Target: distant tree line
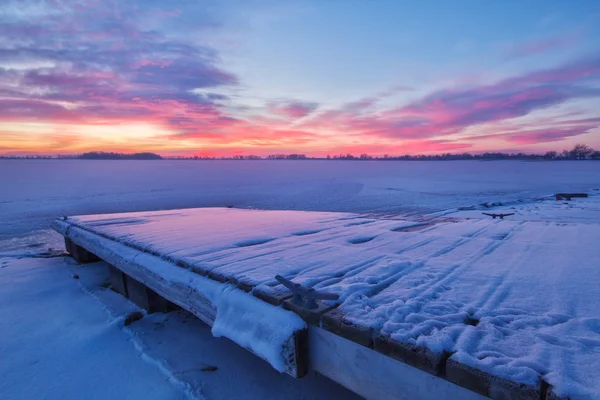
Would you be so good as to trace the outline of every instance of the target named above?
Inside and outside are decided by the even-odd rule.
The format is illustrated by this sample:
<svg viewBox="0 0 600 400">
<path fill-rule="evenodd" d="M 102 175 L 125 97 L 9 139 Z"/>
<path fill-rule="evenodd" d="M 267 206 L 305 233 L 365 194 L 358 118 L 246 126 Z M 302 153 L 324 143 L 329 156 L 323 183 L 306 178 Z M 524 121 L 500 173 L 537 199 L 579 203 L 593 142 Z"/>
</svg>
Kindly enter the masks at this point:
<svg viewBox="0 0 600 400">
<path fill-rule="evenodd" d="M 153 153 L 146 152 L 129 154 L 109 152 L 87 152 L 75 158 L 93 160 L 161 160 L 162 158 L 160 155 Z"/>
<path fill-rule="evenodd" d="M 551 151 L 541 154 L 514 153 L 488 152 L 482 154 L 460 153 L 449 153 L 434 155 L 411 155 L 395 156 L 385 155 L 381 157 L 374 157 L 367 154 L 363 154 L 356 156 L 349 154 L 343 154 L 331 156 L 327 155 L 327 159 L 344 160 L 499 160 L 508 159 L 551 160 L 600 160 L 600 151 L 597 151 L 586 145 L 582 144 L 576 144 L 572 150 L 565 150 L 561 152 Z"/>
<path fill-rule="evenodd" d="M 570 150 L 565 150 L 561 152 L 551 151 L 541 154 L 487 152 L 482 154 L 460 153 L 449 153 L 434 155 L 414 155 L 392 156 L 388 155 L 378 156 L 371 156 L 367 154 L 361 154 L 357 156 L 350 154 L 329 155 L 325 158 L 309 157 L 304 154 L 295 153 L 289 154 L 273 154 L 265 157 L 254 155 L 242 155 L 215 157 L 189 156 L 164 157 L 173 160 L 301 160 L 319 159 L 336 160 L 426 160 L 502 160 L 507 159 L 530 160 L 600 160 L 600 152 L 584 144 L 577 144 Z M 127 154 L 110 152 L 90 152 L 79 155 L 60 155 L 55 157 L 47 156 L 0 156 L 0 159 L 45 159 L 56 158 L 108 160 L 157 160 L 164 159 L 160 155 L 148 152 L 142 153 Z"/>
<path fill-rule="evenodd" d="M 26 159 L 30 160 L 37 159 L 35 160 L 42 159 L 49 159 L 58 158 L 56 157 L 45 155 L 35 155 L 19 156 L 11 155 L 9 156 L 0 156 L 0 159 Z"/>
<path fill-rule="evenodd" d="M 491 152 L 487 152 L 482 154 L 460 153 L 449 153 L 434 155 L 414 155 L 392 156 L 388 155 L 378 156 L 372 156 L 364 153 L 357 156 L 352 154 L 329 155 L 324 158 L 313 157 L 309 157 L 304 154 L 274 154 L 263 157 L 255 155 L 242 155 L 219 157 L 202 157 L 198 156 L 188 157 L 173 157 L 169 159 L 177 159 L 216 160 L 220 159 L 233 160 L 260 160 L 264 159 L 273 160 L 306 160 L 315 159 L 338 160 L 383 160 L 387 161 L 396 160 L 466 160 L 502 160 L 507 159 L 530 160 L 600 160 L 600 151 L 597 151 L 586 145 L 582 144 L 576 144 L 573 149 L 560 152 L 550 151 L 544 154 L 513 153 Z"/>
</svg>

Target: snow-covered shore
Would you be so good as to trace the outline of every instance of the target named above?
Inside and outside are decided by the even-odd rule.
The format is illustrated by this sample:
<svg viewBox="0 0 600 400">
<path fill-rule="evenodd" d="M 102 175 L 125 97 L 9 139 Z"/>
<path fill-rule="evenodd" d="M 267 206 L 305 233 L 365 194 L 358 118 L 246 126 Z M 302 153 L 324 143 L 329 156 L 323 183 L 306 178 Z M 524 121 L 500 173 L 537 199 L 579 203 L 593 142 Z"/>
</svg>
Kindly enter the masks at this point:
<svg viewBox="0 0 600 400">
<path fill-rule="evenodd" d="M 210 327 L 191 315 L 182 311 L 152 314 L 128 326 L 124 326 L 125 316 L 140 309 L 124 298 L 106 287 L 107 265 L 102 262 L 80 266 L 63 253 L 62 237 L 54 232 L 46 231 L 21 239 L 21 245 L 14 241 L 0 241 L 0 355 L 0 399 L 115 399 L 119 398 L 144 399 L 279 399 L 283 397 L 291 399 L 359 398 L 346 389 L 313 372 L 300 381 L 274 371 L 270 365 L 227 339 L 213 337 Z"/>
</svg>

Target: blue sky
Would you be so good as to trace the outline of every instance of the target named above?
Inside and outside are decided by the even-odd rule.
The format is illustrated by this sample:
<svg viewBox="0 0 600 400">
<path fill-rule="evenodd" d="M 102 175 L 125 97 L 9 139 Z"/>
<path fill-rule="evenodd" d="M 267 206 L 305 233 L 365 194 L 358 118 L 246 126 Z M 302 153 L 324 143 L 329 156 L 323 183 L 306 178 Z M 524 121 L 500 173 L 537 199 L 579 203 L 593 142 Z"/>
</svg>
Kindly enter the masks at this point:
<svg viewBox="0 0 600 400">
<path fill-rule="evenodd" d="M 142 149 L 168 154 L 267 154 L 275 152 L 299 151 L 317 155 L 341 151 L 396 154 L 502 150 L 535 152 L 564 149 L 582 141 L 600 149 L 600 3 L 595 1 L 234 1 L 113 2 L 80 0 L 9 1 L 0 6 L 0 88 L 0 154 L 79 152 L 91 149 L 127 151 Z"/>
</svg>

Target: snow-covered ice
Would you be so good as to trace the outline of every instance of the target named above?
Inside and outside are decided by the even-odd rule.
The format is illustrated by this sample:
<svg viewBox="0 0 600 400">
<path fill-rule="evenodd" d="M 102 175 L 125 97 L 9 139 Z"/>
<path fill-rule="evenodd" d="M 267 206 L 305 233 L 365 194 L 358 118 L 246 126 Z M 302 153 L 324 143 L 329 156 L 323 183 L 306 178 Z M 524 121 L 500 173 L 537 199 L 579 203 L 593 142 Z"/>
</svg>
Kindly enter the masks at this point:
<svg viewBox="0 0 600 400">
<path fill-rule="evenodd" d="M 106 314 L 101 305 L 79 287 L 76 280 L 71 278 L 71 272 L 63 257 L 46 259 L 35 258 L 13 259 L 1 259 L 0 311 L 0 359 L 0 397 L 4 399 L 97 399 L 120 398 L 173 399 L 189 398 L 184 388 L 175 386 L 155 366 L 145 362 L 123 333 L 118 322 L 108 323 Z"/>
<path fill-rule="evenodd" d="M 65 215 L 72 215 L 223 206 L 319 211 L 421 213 L 492 201 L 506 201 L 548 195 L 560 191 L 584 191 L 599 185 L 600 162 L 460 161 L 435 162 L 417 161 L 396 162 L 376 161 L 280 161 L 274 160 L 252 161 L 167 161 L 23 160 L 0 160 L 0 232 L 0 238 L 24 234 L 37 229 L 46 229 L 54 218 Z"/>
<path fill-rule="evenodd" d="M 600 193 L 592 191 L 590 198 L 566 202 L 544 199 L 509 206 L 516 214 L 501 221 L 482 215 L 480 210 L 456 211 L 443 216 L 417 217 L 396 216 L 378 217 L 348 213 L 269 211 L 212 208 L 110 215 L 96 215 L 68 218 L 68 222 L 137 248 L 160 254 L 171 260 L 181 260 L 198 269 L 234 278 L 240 282 L 267 290 L 277 290 L 275 275 L 279 274 L 304 285 L 338 293 L 346 319 L 360 326 L 369 327 L 400 342 L 414 343 L 435 351 L 451 353 L 454 359 L 489 373 L 521 383 L 535 384 L 540 377 L 553 386 L 556 393 L 582 399 L 599 397 L 600 385 L 596 372 L 600 367 L 600 317 L 596 303 L 600 295 L 600 272 L 598 268 L 600 228 L 597 217 Z"/>
</svg>

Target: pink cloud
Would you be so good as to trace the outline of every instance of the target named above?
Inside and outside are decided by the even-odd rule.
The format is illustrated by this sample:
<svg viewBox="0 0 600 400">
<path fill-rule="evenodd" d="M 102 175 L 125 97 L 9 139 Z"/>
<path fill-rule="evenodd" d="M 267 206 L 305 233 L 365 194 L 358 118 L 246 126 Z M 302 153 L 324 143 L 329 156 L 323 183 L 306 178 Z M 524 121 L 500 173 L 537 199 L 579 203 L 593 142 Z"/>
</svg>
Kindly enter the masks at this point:
<svg viewBox="0 0 600 400">
<path fill-rule="evenodd" d="M 574 127 L 558 128 L 536 129 L 528 131 L 523 131 L 518 133 L 505 135 L 504 138 L 509 142 L 520 144 L 533 144 L 545 142 L 551 142 L 560 141 L 573 136 L 584 134 L 599 126 L 597 123 L 593 125 L 575 126 Z"/>
<path fill-rule="evenodd" d="M 534 55 L 544 53 L 555 50 L 576 45 L 581 41 L 581 33 L 573 33 L 568 35 L 556 36 L 539 39 L 516 45 L 508 52 L 508 58 L 516 58 Z"/>
<path fill-rule="evenodd" d="M 508 120 L 528 115 L 533 112 L 555 106 L 574 99 L 600 97 L 600 90 L 589 84 L 600 80 L 600 58 L 591 58 L 557 68 L 534 72 L 488 85 L 473 86 L 437 91 L 405 106 L 394 109 L 363 115 L 356 114 L 352 108 L 325 111 L 298 126 L 305 128 L 336 127 L 341 131 L 373 137 L 405 139 L 421 139 L 445 136 L 462 132 L 465 128 Z"/>
<path fill-rule="evenodd" d="M 269 106 L 269 110 L 272 114 L 284 117 L 295 119 L 306 117 L 317 109 L 318 105 L 319 104 L 312 102 L 286 101 L 287 102 L 283 102 L 273 103 Z"/>
</svg>

